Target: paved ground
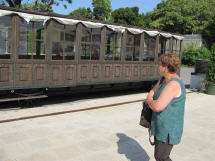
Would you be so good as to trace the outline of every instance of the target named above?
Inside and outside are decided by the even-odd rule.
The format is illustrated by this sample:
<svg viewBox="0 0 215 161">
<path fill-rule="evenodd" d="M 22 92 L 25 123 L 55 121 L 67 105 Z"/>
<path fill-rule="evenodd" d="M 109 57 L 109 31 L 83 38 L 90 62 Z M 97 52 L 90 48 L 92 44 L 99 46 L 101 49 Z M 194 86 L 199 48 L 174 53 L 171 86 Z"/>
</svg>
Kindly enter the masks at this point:
<svg viewBox="0 0 215 161">
<path fill-rule="evenodd" d="M 129 161 L 154 161 L 153 154 L 153 148 L 149 143 L 147 130 L 138 125 L 141 108 L 141 102 L 94 110 L 53 116 L 0 124 L 0 161 Z M 214 161 L 215 152 L 214 151 L 215 147 L 214 143 L 215 137 L 215 111 L 214 107 L 215 101 L 214 96 L 194 92 L 187 95 L 184 132 L 181 144 L 174 147 L 171 158 L 176 161 Z M 146 93 L 139 92 L 133 93 L 126 92 L 126 94 L 119 93 L 113 96 L 107 95 L 103 98 L 102 96 L 82 97 L 80 100 L 79 97 L 68 99 L 65 102 L 61 101 L 53 101 L 36 108 L 4 110 L 0 111 L 1 120 L 33 115 L 49 113 L 67 110 L 71 110 L 120 102 L 145 98 Z M 182 80 L 189 86 L 190 82 L 190 73 L 193 72 L 193 68 L 182 68 L 181 73 Z"/>
<path fill-rule="evenodd" d="M 141 108 L 141 102 L 129 104 L 101 109 L 53 116 L 0 124 L 0 161 L 129 161 L 154 161 L 153 154 L 153 148 L 149 143 L 147 130 L 138 125 Z M 214 96 L 197 93 L 191 93 L 187 95 L 184 132 L 182 140 L 182 143 L 174 147 L 171 158 L 175 161 L 214 161 L 215 151 L 215 147 L 214 143 L 215 137 L 215 110 L 214 106 L 215 102 Z M 0 111 L 0 119 L 6 119 L 18 117 L 66 110 L 77 109 L 107 104 L 139 99 L 145 98 L 146 93 L 133 93 L 124 95 L 84 99 L 82 100 L 76 100 L 55 104 L 49 104 L 36 108 L 23 109 L 19 110 Z"/>
</svg>

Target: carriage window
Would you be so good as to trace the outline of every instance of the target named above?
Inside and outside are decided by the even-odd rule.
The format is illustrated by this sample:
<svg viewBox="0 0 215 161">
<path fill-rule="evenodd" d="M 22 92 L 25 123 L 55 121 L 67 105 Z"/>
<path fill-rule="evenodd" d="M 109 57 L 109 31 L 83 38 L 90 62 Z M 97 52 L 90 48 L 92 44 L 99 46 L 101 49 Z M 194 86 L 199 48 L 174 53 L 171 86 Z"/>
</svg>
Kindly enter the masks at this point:
<svg viewBox="0 0 215 161">
<path fill-rule="evenodd" d="M 121 48 L 121 33 L 117 33 L 113 31 L 109 30 L 107 30 L 106 38 L 105 51 L 105 60 L 121 60 L 120 50 Z"/>
<path fill-rule="evenodd" d="M 64 59 L 67 60 L 74 60 L 75 56 L 75 50 L 74 46 L 75 46 L 76 31 L 76 27 L 75 25 L 71 26 L 72 25 L 66 25 L 65 27 L 64 48 Z"/>
<path fill-rule="evenodd" d="M 166 48 L 165 46 L 166 49 L 165 54 L 171 53 L 170 43 L 170 39 L 167 39 L 166 44 Z"/>
<path fill-rule="evenodd" d="M 42 23 L 43 22 L 34 22 L 33 25 L 32 35 L 33 49 L 33 59 L 45 59 L 45 51 L 44 38 L 45 32 L 44 27 Z"/>
<path fill-rule="evenodd" d="M 173 51 L 173 54 L 176 54 L 179 58 L 180 46 L 180 41 L 176 39 L 173 39 L 172 47 Z"/>
<path fill-rule="evenodd" d="M 63 60 L 63 51 L 64 35 L 64 25 L 59 24 L 56 22 L 54 22 L 54 26 L 53 24 L 54 28 L 51 36 L 52 44 L 52 60 Z"/>
<path fill-rule="evenodd" d="M 126 54 L 125 59 L 128 61 L 137 61 L 139 60 L 140 46 L 140 35 L 133 35 L 128 33 L 127 35 L 126 46 Z"/>
<path fill-rule="evenodd" d="M 165 54 L 165 53 L 166 39 L 164 37 L 160 37 L 159 40 L 159 46 L 158 53 L 158 57 L 163 54 Z"/>
<path fill-rule="evenodd" d="M 145 34 L 144 39 L 144 54 L 142 58 L 143 61 L 154 61 L 155 55 L 156 41 L 156 37 L 150 37 L 149 35 Z"/>
<path fill-rule="evenodd" d="M 32 48 L 32 41 L 30 40 L 32 37 L 31 30 L 32 32 L 32 23 L 31 21 L 28 25 L 27 22 L 25 20 L 20 18 L 19 25 L 19 41 L 18 52 L 19 50 L 18 57 L 20 59 L 31 59 L 31 54 L 30 52 Z"/>
<path fill-rule="evenodd" d="M 19 53 L 18 58 L 21 59 L 31 59 L 33 55 L 34 60 L 35 59 L 45 59 L 45 53 L 44 36 L 45 34 L 44 27 L 42 23 L 43 22 L 32 22 L 32 21 L 28 23 L 23 19 L 20 19 L 19 26 L 19 31 L 20 29 L 19 36 Z"/>
<path fill-rule="evenodd" d="M 74 25 L 63 25 L 56 22 L 54 22 L 53 25 L 54 28 L 51 36 L 52 44 L 52 60 L 74 60 L 75 56 L 75 50 L 74 45 L 75 47 L 76 33 L 76 26 Z"/>
<path fill-rule="evenodd" d="M 81 57 L 79 57 L 83 60 L 99 60 L 100 56 L 100 50 L 101 34 L 101 29 L 90 29 L 83 26 L 82 32 L 81 45 Z"/>
<path fill-rule="evenodd" d="M 9 16 L 2 16 L 4 17 L 0 17 L 0 59 L 10 59 L 11 49 L 11 17 Z"/>
</svg>

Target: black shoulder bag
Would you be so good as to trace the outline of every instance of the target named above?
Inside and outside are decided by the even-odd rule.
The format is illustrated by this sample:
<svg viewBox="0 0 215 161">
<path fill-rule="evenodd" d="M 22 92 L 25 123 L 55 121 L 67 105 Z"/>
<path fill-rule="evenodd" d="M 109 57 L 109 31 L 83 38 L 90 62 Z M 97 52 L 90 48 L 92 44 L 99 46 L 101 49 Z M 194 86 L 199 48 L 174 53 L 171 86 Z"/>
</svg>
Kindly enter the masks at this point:
<svg viewBox="0 0 215 161">
<path fill-rule="evenodd" d="M 143 106 L 142 110 L 139 124 L 144 127 L 147 128 L 148 128 L 149 136 L 149 141 L 151 145 L 154 145 L 154 142 L 151 141 L 151 129 L 150 125 L 151 123 L 152 111 L 147 102 L 145 101 L 144 101 L 142 106 Z"/>
</svg>

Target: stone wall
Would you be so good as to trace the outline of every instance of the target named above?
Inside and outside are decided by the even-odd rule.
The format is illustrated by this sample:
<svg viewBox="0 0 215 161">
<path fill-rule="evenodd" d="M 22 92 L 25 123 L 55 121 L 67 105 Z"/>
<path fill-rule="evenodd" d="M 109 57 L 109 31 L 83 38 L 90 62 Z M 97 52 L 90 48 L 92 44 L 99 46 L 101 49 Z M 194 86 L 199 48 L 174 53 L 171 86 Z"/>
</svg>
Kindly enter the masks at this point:
<svg viewBox="0 0 215 161">
<path fill-rule="evenodd" d="M 203 38 L 202 39 L 202 35 L 184 35 L 183 44 L 183 49 L 187 48 L 188 46 L 192 45 L 196 48 L 199 48 L 203 46 L 204 44 L 205 46 L 205 42 Z"/>
</svg>

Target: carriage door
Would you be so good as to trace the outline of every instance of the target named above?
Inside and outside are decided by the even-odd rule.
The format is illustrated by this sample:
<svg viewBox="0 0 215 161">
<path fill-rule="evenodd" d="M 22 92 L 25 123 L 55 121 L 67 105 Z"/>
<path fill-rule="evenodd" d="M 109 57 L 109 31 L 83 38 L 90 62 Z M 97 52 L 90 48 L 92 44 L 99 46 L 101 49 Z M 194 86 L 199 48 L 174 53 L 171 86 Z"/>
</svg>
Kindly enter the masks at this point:
<svg viewBox="0 0 215 161">
<path fill-rule="evenodd" d="M 11 88 L 13 85 L 13 55 L 14 51 L 12 48 L 12 41 L 14 38 L 13 34 L 11 33 L 14 33 L 14 28 L 12 28 L 12 25 L 14 25 L 14 20 L 12 16 L 3 16 L 1 17 L 0 18 L 0 89 Z"/>
<path fill-rule="evenodd" d="M 29 23 L 24 19 L 20 17 L 17 17 L 17 30 L 20 32 L 17 32 L 17 41 L 16 43 L 18 47 L 17 49 L 17 53 L 15 67 L 15 87 L 18 88 L 41 88 L 46 86 L 46 66 L 47 62 L 45 48 L 45 26 L 43 26 L 43 22 L 38 22 L 30 21 Z"/>
<path fill-rule="evenodd" d="M 50 55 L 49 60 L 50 60 L 49 73 L 49 86 L 52 87 L 74 86 L 76 83 L 76 71 L 75 50 L 76 30 L 76 25 L 63 25 L 53 20 L 50 22 L 50 26 L 48 34 L 48 38 L 50 46 L 50 52 L 49 50 Z"/>
<path fill-rule="evenodd" d="M 155 62 L 156 58 L 155 59 L 156 49 L 156 38 L 154 35 L 153 37 L 147 34 L 144 34 L 144 45 L 143 43 L 144 48 L 144 52 L 142 56 L 143 65 L 142 68 L 142 78 L 148 80 L 152 80 L 157 77 L 157 66 Z"/>
</svg>

